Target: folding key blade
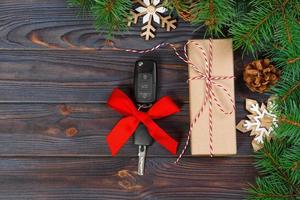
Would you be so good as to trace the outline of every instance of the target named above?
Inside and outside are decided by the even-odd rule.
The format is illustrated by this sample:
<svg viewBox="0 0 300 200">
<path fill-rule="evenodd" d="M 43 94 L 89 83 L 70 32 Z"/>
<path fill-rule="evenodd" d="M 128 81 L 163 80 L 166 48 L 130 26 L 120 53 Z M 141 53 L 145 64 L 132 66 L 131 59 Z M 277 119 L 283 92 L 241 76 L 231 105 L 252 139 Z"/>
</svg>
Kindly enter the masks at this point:
<svg viewBox="0 0 300 200">
<path fill-rule="evenodd" d="M 145 160 L 146 156 L 147 146 L 143 145 L 140 145 L 139 147 L 138 158 L 139 156 L 138 167 L 138 175 L 142 175 L 140 176 L 144 175 Z"/>
</svg>

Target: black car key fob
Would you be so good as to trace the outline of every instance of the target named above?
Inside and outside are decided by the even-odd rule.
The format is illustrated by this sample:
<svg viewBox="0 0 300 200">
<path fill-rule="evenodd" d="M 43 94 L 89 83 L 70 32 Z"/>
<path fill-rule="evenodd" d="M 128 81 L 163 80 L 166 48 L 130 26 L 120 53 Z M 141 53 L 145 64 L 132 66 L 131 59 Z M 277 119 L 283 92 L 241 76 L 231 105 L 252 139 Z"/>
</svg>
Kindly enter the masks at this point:
<svg viewBox="0 0 300 200">
<path fill-rule="evenodd" d="M 157 95 L 157 65 L 155 61 L 149 60 L 140 60 L 136 62 L 136 63 L 134 71 L 134 91 L 135 101 L 141 111 L 146 111 L 147 107 L 156 101 Z M 134 144 L 139 145 L 150 145 L 153 143 L 153 139 L 149 134 L 146 128 L 143 124 L 140 124 L 137 129 L 134 135 Z"/>
<path fill-rule="evenodd" d="M 134 74 L 134 94 L 136 103 L 141 104 L 150 104 L 156 101 L 157 95 L 157 65 L 155 61 L 149 60 L 140 60 L 136 62 Z"/>
<path fill-rule="evenodd" d="M 134 94 L 137 105 L 141 111 L 147 111 L 145 110 L 152 106 L 150 105 L 155 102 L 157 97 L 157 66 L 156 62 L 149 60 L 140 60 L 136 62 L 134 73 Z M 148 146 L 152 145 L 153 139 L 148 132 L 147 128 L 141 123 L 140 123 L 134 134 L 134 144 L 139 146 L 139 150 L 138 157 L 139 155 L 138 171 L 139 176 L 144 174 L 144 167 L 145 163 L 146 151 Z"/>
</svg>

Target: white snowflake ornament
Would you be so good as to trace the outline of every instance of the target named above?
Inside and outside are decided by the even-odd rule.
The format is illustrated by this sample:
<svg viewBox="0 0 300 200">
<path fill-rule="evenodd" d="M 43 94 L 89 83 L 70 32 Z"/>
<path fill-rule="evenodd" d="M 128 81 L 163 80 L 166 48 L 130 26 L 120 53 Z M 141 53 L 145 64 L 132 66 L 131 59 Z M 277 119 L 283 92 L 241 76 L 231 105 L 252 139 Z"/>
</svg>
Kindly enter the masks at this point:
<svg viewBox="0 0 300 200">
<path fill-rule="evenodd" d="M 150 0 L 145 0 L 142 2 L 148 7 L 139 7 L 135 9 L 138 13 L 142 13 L 145 14 L 143 18 L 143 24 L 149 22 L 150 18 L 153 17 L 153 20 L 158 24 L 160 24 L 160 18 L 158 14 L 156 13 L 160 13 L 162 14 L 166 12 L 167 10 L 166 8 L 162 7 L 155 7 L 161 2 L 158 0 L 153 0 L 152 4 L 150 4 Z"/>
<path fill-rule="evenodd" d="M 255 136 L 255 137 L 252 142 L 252 146 L 255 152 L 256 151 L 257 151 L 263 147 L 264 139 L 270 140 L 271 139 L 274 128 L 278 126 L 278 120 L 275 114 L 274 114 L 270 111 L 273 106 L 272 101 L 268 99 L 268 106 L 266 106 L 262 103 L 260 108 L 257 101 L 250 99 L 246 99 L 246 110 L 247 110 L 252 114 L 247 116 L 249 120 L 241 120 L 237 126 L 238 130 L 244 133 L 251 131 L 250 136 Z"/>
<path fill-rule="evenodd" d="M 156 22 L 158 24 L 163 28 L 166 28 L 167 31 L 169 31 L 176 28 L 175 23 L 178 22 L 174 19 L 170 19 L 172 18 L 169 15 L 165 17 L 161 14 L 164 14 L 168 10 L 160 4 L 160 0 L 135 0 L 134 3 L 137 3 L 141 5 L 134 10 L 131 11 L 132 16 L 133 17 L 128 20 L 128 26 L 131 26 L 132 23 L 136 24 L 138 21 L 139 17 L 143 16 L 143 24 L 147 24 L 146 25 L 142 27 L 142 31 L 141 36 L 148 40 L 155 37 L 154 33 L 157 29 L 152 25 L 152 21 Z"/>
</svg>

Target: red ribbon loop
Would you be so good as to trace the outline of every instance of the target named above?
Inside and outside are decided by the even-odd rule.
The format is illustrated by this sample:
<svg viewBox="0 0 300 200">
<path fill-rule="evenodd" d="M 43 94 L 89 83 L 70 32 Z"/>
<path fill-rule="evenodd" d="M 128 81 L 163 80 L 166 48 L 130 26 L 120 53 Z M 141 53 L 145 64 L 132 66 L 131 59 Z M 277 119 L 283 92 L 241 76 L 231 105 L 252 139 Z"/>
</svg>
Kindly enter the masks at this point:
<svg viewBox="0 0 300 200">
<path fill-rule="evenodd" d="M 144 124 L 147 128 L 150 135 L 161 145 L 173 154 L 176 155 L 178 143 L 162 129 L 152 120 L 155 119 L 159 119 L 176 113 L 180 111 L 176 104 L 172 100 L 171 98 L 167 96 L 162 98 L 155 103 L 147 112 L 142 112 L 138 110 L 128 96 L 119 89 L 117 88 L 113 90 L 112 94 L 108 100 L 107 105 L 125 116 L 116 124 L 116 125 L 111 131 L 108 135 L 106 139 L 110 149 L 112 156 L 115 156 L 132 135 L 138 126 L 140 122 Z"/>
</svg>

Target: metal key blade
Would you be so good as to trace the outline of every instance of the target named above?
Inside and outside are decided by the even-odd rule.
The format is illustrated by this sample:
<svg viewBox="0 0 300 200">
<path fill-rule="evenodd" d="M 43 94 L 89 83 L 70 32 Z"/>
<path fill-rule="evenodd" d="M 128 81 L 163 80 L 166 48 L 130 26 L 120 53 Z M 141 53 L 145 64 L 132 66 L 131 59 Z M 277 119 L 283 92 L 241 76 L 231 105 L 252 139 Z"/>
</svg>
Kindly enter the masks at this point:
<svg viewBox="0 0 300 200">
<path fill-rule="evenodd" d="M 144 176 L 144 172 L 145 162 L 146 154 L 147 146 L 143 145 L 140 145 L 139 147 L 138 158 L 139 156 L 138 167 L 138 175 L 142 176 L 143 174 Z"/>
</svg>

